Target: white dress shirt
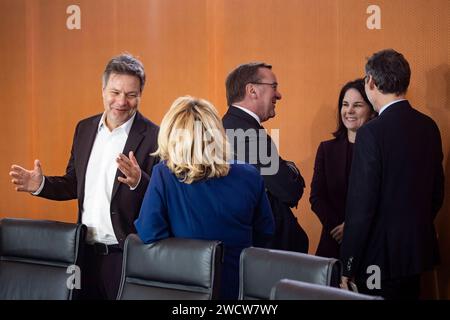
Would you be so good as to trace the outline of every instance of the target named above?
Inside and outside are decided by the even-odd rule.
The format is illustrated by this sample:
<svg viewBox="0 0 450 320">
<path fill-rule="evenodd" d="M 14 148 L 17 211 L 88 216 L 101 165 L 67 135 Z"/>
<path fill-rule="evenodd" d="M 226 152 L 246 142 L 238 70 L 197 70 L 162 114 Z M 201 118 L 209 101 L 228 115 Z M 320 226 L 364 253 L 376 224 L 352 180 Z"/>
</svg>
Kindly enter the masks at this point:
<svg viewBox="0 0 450 320">
<path fill-rule="evenodd" d="M 112 131 L 111 132 L 104 122 L 105 113 L 100 120 L 97 133 L 90 156 L 86 173 L 85 188 L 85 195 L 83 204 L 82 223 L 86 225 L 88 229 L 86 240 L 88 243 L 101 242 L 109 245 L 118 243 L 114 233 L 110 216 L 110 208 L 112 192 L 117 168 L 116 160 L 119 154 L 122 153 L 134 120 L 136 113 L 126 122 Z M 36 196 L 40 194 L 45 184 L 45 175 L 38 189 L 31 194 Z M 135 190 L 139 184 L 142 176 L 140 175 L 137 185 L 129 190 Z"/>
<path fill-rule="evenodd" d="M 122 153 L 130 131 L 135 115 L 126 122 L 120 126 L 111 131 L 105 124 L 105 115 L 104 113 L 99 123 L 98 131 L 92 149 L 86 171 L 82 221 L 88 228 L 86 240 L 88 243 L 101 242 L 109 245 L 118 243 L 112 226 L 110 210 L 112 192 L 117 168 L 117 164 L 116 160 L 119 154 Z"/>
</svg>

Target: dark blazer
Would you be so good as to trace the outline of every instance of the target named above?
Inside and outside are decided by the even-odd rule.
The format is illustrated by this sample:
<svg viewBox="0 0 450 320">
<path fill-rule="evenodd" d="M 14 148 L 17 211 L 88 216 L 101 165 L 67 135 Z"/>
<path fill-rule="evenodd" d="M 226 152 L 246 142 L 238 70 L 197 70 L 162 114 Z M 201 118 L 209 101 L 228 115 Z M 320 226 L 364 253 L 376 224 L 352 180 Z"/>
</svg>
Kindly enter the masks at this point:
<svg viewBox="0 0 450 320">
<path fill-rule="evenodd" d="M 367 266 L 377 265 L 381 272 L 381 279 L 397 279 L 403 277 L 417 275 L 432 268 L 439 260 L 438 245 L 433 221 L 442 205 L 444 194 L 443 155 L 439 129 L 432 119 L 412 108 L 406 100 L 393 104 L 376 118 L 358 130 L 354 151 L 347 200 L 344 237 L 341 249 L 341 255 L 344 267 L 344 276 L 355 276 L 360 279 L 367 277 Z"/>
<path fill-rule="evenodd" d="M 312 210 L 318 217 L 323 227 L 316 255 L 327 257 L 340 258 L 340 246 L 336 240 L 330 235 L 331 230 L 344 222 L 345 216 L 345 208 L 348 184 L 348 169 L 351 165 L 351 151 L 352 147 L 346 135 L 327 141 L 321 142 L 318 148 L 315 161 L 314 172 L 311 184 L 310 202 Z"/>
<path fill-rule="evenodd" d="M 272 242 L 271 247 L 277 249 L 304 252 L 308 251 L 309 240 L 305 232 L 298 223 L 290 208 L 297 206 L 298 202 L 303 194 L 305 184 L 300 172 L 292 162 L 287 162 L 279 156 L 278 151 L 270 136 L 266 134 L 264 128 L 251 116 L 238 108 L 230 106 L 223 118 L 223 123 L 235 154 L 235 159 L 252 164 L 261 172 L 272 209 L 275 221 L 275 233 Z M 275 168 L 278 161 L 278 169 L 271 173 L 271 168 Z M 245 132 L 244 136 L 234 130 L 242 129 L 241 133 Z M 262 148 L 261 154 L 269 156 L 267 157 L 261 156 L 259 152 Z M 244 154 L 239 149 L 245 150 Z M 268 172 L 273 174 L 264 174 Z"/>
<path fill-rule="evenodd" d="M 124 175 L 118 170 L 114 182 L 111 200 L 111 218 L 114 231 L 120 246 L 122 247 L 127 234 L 136 232 L 133 224 L 139 213 L 141 203 L 148 185 L 153 165 L 157 163 L 157 159 L 148 155 L 157 150 L 157 139 L 159 127 L 137 112 L 122 154 L 128 155 L 129 151 L 133 151 L 142 171 L 141 181 L 135 190 L 130 190 L 129 186 L 119 182 L 117 178 Z M 102 114 L 82 120 L 78 123 L 75 131 L 70 158 L 64 176 L 46 176 L 44 187 L 39 196 L 54 200 L 65 200 L 78 199 L 78 222 L 81 222 L 83 207 L 85 184 L 85 176 L 89 159 Z"/>
</svg>

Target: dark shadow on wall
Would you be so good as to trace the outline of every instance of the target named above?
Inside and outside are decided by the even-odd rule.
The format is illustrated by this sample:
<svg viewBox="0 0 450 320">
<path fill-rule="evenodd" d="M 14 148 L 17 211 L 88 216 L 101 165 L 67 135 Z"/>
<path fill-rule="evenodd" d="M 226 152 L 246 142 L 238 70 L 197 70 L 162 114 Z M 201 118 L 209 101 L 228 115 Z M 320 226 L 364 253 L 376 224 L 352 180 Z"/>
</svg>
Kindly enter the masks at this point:
<svg viewBox="0 0 450 320">
<path fill-rule="evenodd" d="M 450 299 L 450 235 L 449 231 L 450 221 L 450 66 L 443 64 L 427 72 L 426 77 L 426 106 L 430 111 L 432 117 L 438 125 L 441 133 L 444 157 L 445 191 L 443 207 L 441 209 L 436 219 L 435 224 L 439 239 L 441 258 L 441 263 L 436 269 L 436 271 L 425 274 L 422 283 L 426 294 L 424 298 Z"/>
</svg>

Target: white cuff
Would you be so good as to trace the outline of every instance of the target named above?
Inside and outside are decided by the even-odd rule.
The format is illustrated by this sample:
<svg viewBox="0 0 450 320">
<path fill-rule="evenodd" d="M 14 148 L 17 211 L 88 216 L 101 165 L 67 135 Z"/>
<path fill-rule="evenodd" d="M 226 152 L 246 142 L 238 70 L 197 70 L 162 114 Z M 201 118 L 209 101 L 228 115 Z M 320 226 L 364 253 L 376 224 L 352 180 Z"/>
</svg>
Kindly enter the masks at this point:
<svg viewBox="0 0 450 320">
<path fill-rule="evenodd" d="M 135 187 L 130 187 L 130 191 L 131 189 L 132 191 L 136 189 L 138 187 L 141 180 L 142 174 L 142 169 L 140 172 L 140 175 L 137 183 Z"/>
<path fill-rule="evenodd" d="M 39 187 L 35 192 L 31 192 L 31 194 L 35 196 L 39 195 L 43 188 L 45 183 L 45 176 L 43 176 L 42 179 L 42 181 Z"/>
</svg>

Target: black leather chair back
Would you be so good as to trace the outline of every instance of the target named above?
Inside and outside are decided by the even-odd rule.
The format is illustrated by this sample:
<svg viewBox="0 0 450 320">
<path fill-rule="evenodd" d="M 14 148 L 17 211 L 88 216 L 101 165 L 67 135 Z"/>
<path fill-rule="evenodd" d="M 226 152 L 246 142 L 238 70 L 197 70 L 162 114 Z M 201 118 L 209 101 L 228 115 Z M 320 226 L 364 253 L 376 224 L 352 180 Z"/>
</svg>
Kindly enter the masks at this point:
<svg viewBox="0 0 450 320">
<path fill-rule="evenodd" d="M 4 218 L 0 222 L 0 299 L 21 299 L 33 300 L 38 299 L 61 300 L 74 299 L 74 282 L 70 280 L 75 276 L 75 265 L 80 266 L 82 257 L 80 253 L 80 248 L 84 241 L 86 230 L 85 225 L 52 221 Z"/>
<path fill-rule="evenodd" d="M 285 278 L 325 285 L 338 287 L 339 285 L 342 272 L 341 263 L 336 259 L 320 257 L 296 252 L 251 247 L 243 250 L 240 259 L 240 287 L 239 300 L 262 299 L 269 300 L 272 287 L 280 280 Z"/>
<path fill-rule="evenodd" d="M 220 269 L 222 261 L 223 247 L 221 242 L 178 238 L 169 238 L 145 245 L 136 234 L 131 234 L 126 238 L 121 284 L 118 295 L 118 299 L 123 300 L 200 300 L 215 299 L 219 296 L 220 276 Z"/>
<path fill-rule="evenodd" d="M 270 299 L 273 300 L 384 300 L 378 296 L 371 296 L 337 288 L 333 287 L 309 283 L 287 279 L 281 279 L 272 289 Z"/>
</svg>

